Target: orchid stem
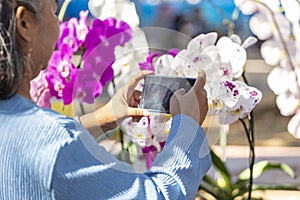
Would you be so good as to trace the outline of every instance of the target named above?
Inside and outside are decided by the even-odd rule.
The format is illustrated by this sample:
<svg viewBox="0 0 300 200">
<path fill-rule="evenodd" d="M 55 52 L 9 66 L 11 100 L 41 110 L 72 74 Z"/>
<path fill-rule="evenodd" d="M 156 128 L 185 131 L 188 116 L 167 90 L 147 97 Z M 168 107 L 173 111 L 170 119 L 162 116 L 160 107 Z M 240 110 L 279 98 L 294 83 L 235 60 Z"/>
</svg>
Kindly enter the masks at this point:
<svg viewBox="0 0 300 200">
<path fill-rule="evenodd" d="M 250 176 L 249 179 L 248 197 L 248 200 L 251 200 L 252 189 L 253 183 L 253 170 L 255 159 L 255 153 L 254 136 L 254 122 L 253 113 L 252 110 L 248 116 L 249 128 L 247 126 L 244 120 L 243 119 L 239 119 L 243 126 L 246 133 L 247 138 L 249 145 L 250 150 L 249 161 Z"/>
<path fill-rule="evenodd" d="M 82 102 L 80 102 L 79 105 L 80 105 L 81 115 L 84 115 L 85 114 Z"/>
</svg>

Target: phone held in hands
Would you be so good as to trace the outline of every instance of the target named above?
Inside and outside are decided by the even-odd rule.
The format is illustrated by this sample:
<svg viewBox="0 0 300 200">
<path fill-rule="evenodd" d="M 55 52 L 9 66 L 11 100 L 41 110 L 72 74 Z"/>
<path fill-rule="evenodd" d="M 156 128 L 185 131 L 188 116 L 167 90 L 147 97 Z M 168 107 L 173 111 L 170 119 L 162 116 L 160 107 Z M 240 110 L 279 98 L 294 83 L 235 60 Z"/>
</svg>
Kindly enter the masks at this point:
<svg viewBox="0 0 300 200">
<path fill-rule="evenodd" d="M 194 84 L 197 78 L 178 77 L 170 76 L 148 75 L 144 77 L 144 86 L 140 103 L 139 107 L 147 110 L 151 112 L 167 113 L 168 115 L 170 112 L 170 100 L 175 91 L 182 88 L 185 89 L 186 92 L 190 90 Z"/>
</svg>

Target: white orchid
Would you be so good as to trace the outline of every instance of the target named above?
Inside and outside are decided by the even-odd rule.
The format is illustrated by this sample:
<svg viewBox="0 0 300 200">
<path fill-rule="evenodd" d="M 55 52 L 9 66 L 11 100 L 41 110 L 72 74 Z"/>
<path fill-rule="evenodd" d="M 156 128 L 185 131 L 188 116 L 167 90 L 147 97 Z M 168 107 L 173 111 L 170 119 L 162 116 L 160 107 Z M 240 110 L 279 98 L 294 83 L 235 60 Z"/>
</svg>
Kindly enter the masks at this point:
<svg viewBox="0 0 300 200">
<path fill-rule="evenodd" d="M 300 115 L 299 113 L 293 116 L 288 124 L 288 128 L 287 126 L 289 132 L 296 138 L 300 139 Z"/>
<path fill-rule="evenodd" d="M 242 45 L 241 39 L 236 34 L 231 37 L 222 37 L 217 41 L 217 33 L 212 32 L 207 34 L 202 34 L 196 37 L 189 42 L 186 49 L 181 50 L 175 57 L 168 55 L 163 55 L 158 58 L 155 64 L 155 73 L 162 75 L 173 75 L 187 77 L 197 77 L 199 70 L 204 70 L 207 75 L 207 83 L 206 87 L 208 95 L 208 99 L 210 108 L 210 113 L 219 114 L 219 122 L 222 124 L 228 124 L 233 122 L 248 115 L 260 100 L 262 96 L 261 92 L 255 88 L 247 86 L 246 84 L 239 81 L 233 81 L 233 78 L 238 78 L 242 75 L 246 61 L 246 51 L 244 47 L 248 47 L 256 42 L 256 39 L 252 37 L 248 38 Z"/>
<path fill-rule="evenodd" d="M 263 58 L 268 65 L 274 66 L 274 69 L 269 73 L 267 81 L 271 89 L 277 95 L 276 103 L 282 115 L 287 116 L 295 115 L 291 120 L 288 126 L 288 131 L 296 137 L 300 137 L 300 109 L 299 105 L 300 93 L 300 27 L 299 23 L 300 19 L 300 2 L 296 0 L 276 0 L 272 1 L 262 0 L 235 0 L 236 5 L 239 7 L 244 14 L 254 14 L 251 18 L 249 24 L 251 30 L 260 40 L 265 40 L 261 48 L 261 53 Z"/>
<path fill-rule="evenodd" d="M 121 20 L 127 22 L 132 28 L 140 26 L 139 25 L 139 18 L 136 11 L 135 5 L 134 3 L 129 1 L 130 0 L 89 0 L 88 5 L 89 5 L 89 9 L 93 15 L 97 18 L 101 19 L 105 19 L 109 17 L 112 17 L 118 20 Z"/>
<path fill-rule="evenodd" d="M 171 125 L 171 119 L 169 115 L 167 115 L 156 113 L 152 113 L 150 117 L 148 118 L 144 117 L 138 122 L 132 122 L 130 118 L 125 119 L 122 123 L 121 126 L 122 130 L 128 134 L 133 141 L 143 147 L 154 145 L 157 149 L 160 149 L 159 143 L 162 142 L 166 141 L 166 139 L 169 133 Z"/>
</svg>

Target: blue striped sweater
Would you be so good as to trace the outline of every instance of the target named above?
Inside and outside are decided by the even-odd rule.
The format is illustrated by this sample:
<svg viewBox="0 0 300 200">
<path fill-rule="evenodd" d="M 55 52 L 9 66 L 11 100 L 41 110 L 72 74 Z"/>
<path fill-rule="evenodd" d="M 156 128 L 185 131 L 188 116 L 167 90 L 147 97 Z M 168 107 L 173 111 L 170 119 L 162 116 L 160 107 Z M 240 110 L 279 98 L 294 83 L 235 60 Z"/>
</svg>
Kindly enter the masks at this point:
<svg viewBox="0 0 300 200">
<path fill-rule="evenodd" d="M 155 160 L 150 170 L 143 173 L 136 173 L 131 166 L 118 160 L 97 143 L 87 131 L 76 120 L 66 117 L 48 109 L 40 108 L 28 100 L 16 94 L 10 100 L 0 100 L 0 200 L 31 200 L 56 199 L 73 200 L 80 199 L 84 200 L 95 199 L 147 199 L 151 200 L 160 199 L 194 199 L 196 193 L 201 180 L 211 165 L 211 159 L 206 138 L 202 129 L 191 117 L 184 115 L 178 115 L 173 118 L 171 130 L 164 149 Z"/>
</svg>

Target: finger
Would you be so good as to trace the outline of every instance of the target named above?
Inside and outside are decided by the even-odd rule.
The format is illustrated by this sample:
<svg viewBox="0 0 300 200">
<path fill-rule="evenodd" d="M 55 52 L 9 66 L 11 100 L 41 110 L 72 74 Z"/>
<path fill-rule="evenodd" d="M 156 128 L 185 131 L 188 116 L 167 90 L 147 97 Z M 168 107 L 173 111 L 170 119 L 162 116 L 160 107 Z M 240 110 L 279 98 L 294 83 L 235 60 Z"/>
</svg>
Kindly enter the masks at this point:
<svg viewBox="0 0 300 200">
<path fill-rule="evenodd" d="M 192 90 L 189 91 L 192 92 L 196 92 L 194 93 L 198 96 L 201 96 L 201 94 L 203 90 L 206 83 L 206 75 L 204 71 L 202 70 L 200 70 L 198 74 L 198 78 L 195 83 L 193 87 L 192 86 Z"/>
<path fill-rule="evenodd" d="M 141 91 L 136 90 L 133 92 L 133 96 L 134 100 L 139 102 L 141 97 L 142 93 Z"/>
<path fill-rule="evenodd" d="M 201 69 L 198 73 L 198 78 L 196 82 L 198 84 L 198 88 L 199 87 L 203 88 L 205 86 L 206 82 L 206 73 L 202 70 Z"/>
<path fill-rule="evenodd" d="M 137 108 L 139 104 L 140 101 L 137 101 L 132 97 L 129 102 L 129 107 L 133 107 Z"/>
<path fill-rule="evenodd" d="M 132 120 L 132 122 L 138 122 L 143 118 L 141 117 L 133 117 Z"/>
<path fill-rule="evenodd" d="M 132 96 L 129 101 L 128 104 L 129 107 L 136 107 L 134 106 L 135 104 L 135 99 L 132 97 L 134 96 Z"/>
<path fill-rule="evenodd" d="M 144 70 L 140 72 L 135 75 L 131 78 L 130 79 L 127 84 L 129 88 L 135 88 L 139 81 L 143 79 L 145 77 L 143 76 L 149 75 L 155 73 L 152 71 L 148 70 Z"/>
<path fill-rule="evenodd" d="M 140 101 L 141 93 L 141 91 L 135 90 L 130 98 L 128 103 L 130 107 L 137 107 Z"/>
<path fill-rule="evenodd" d="M 134 108 L 130 107 L 128 109 L 128 116 L 136 118 L 141 117 L 146 117 L 150 116 L 150 112 L 149 112 L 146 110 L 138 108 Z"/>
</svg>

